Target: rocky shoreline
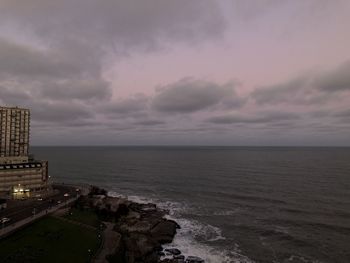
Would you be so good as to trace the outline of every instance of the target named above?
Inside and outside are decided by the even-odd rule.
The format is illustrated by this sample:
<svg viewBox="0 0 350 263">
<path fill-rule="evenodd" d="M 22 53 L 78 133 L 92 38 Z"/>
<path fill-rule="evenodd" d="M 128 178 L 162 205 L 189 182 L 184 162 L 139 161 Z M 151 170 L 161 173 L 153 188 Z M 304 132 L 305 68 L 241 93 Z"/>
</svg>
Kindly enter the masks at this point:
<svg viewBox="0 0 350 263">
<path fill-rule="evenodd" d="M 176 232 L 180 227 L 175 221 L 164 218 L 168 212 L 158 208 L 154 203 L 143 204 L 134 202 L 122 197 L 109 197 L 106 190 L 95 187 L 91 187 L 90 194 L 80 197 L 75 204 L 78 209 L 93 209 L 102 222 L 112 222 L 114 225 L 113 231 L 119 234 L 119 240 L 115 245 L 114 254 L 108 255 L 107 260 L 111 263 L 156 263 L 160 262 L 167 263 L 202 263 L 205 261 L 198 257 L 191 256 L 185 257 L 180 250 L 173 248 L 163 249 L 161 245 L 173 242 Z"/>
</svg>

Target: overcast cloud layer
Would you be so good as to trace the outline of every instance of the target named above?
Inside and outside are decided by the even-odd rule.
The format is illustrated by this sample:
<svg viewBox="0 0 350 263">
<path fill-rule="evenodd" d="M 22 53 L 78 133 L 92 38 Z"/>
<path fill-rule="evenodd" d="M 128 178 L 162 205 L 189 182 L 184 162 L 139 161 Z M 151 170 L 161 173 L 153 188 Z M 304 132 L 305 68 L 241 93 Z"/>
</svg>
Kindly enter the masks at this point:
<svg viewBox="0 0 350 263">
<path fill-rule="evenodd" d="M 27 107 L 32 111 L 32 143 L 36 145 L 174 145 L 327 145 L 350 146 L 350 35 L 347 30 L 350 23 L 350 2 L 345 0 L 276 1 L 272 0 L 246 1 L 178 0 L 174 1 L 154 0 L 137 1 L 97 0 L 56 1 L 28 0 L 24 1 L 0 0 L 0 105 Z"/>
</svg>

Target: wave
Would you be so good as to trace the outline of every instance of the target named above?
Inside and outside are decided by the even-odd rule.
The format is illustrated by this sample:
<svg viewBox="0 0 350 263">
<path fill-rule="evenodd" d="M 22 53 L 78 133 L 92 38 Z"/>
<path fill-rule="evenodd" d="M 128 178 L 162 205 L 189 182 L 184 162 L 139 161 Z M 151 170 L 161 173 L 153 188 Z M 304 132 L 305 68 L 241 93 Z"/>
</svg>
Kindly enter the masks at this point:
<svg viewBox="0 0 350 263">
<path fill-rule="evenodd" d="M 195 220 L 191 220 L 184 218 L 179 218 L 171 216 L 167 216 L 168 219 L 176 220 L 181 227 L 178 231 L 172 243 L 164 246 L 164 248 L 177 248 L 186 256 L 197 256 L 203 258 L 206 263 L 249 263 L 254 262 L 247 257 L 241 254 L 237 244 L 231 249 L 220 249 L 214 246 L 212 246 L 208 243 L 227 239 L 223 236 L 220 228 L 210 225 L 204 224 Z"/>
<path fill-rule="evenodd" d="M 230 210 L 224 210 L 218 211 L 213 213 L 213 215 L 218 216 L 232 216 L 236 214 L 237 214 L 242 211 L 240 208 L 236 208 L 238 209 Z"/>
<path fill-rule="evenodd" d="M 350 234 L 350 227 L 341 223 L 341 222 L 334 221 L 324 222 L 316 221 L 316 219 L 305 218 L 303 219 L 296 219 L 290 220 L 292 219 L 273 218 L 275 219 L 265 220 L 266 221 L 264 222 L 269 222 L 270 224 L 277 225 L 282 225 L 287 228 L 290 227 L 298 227 L 304 229 L 308 228 L 312 228 L 316 230 L 321 230 L 325 231 L 325 230 L 333 232 L 348 234 Z"/>
<path fill-rule="evenodd" d="M 289 262 L 298 262 L 311 263 L 309 262 L 314 263 L 322 263 L 322 261 L 316 260 L 310 260 L 302 256 L 296 255 L 292 255 L 286 260 Z"/>
<path fill-rule="evenodd" d="M 202 224 L 201 222 L 194 220 L 190 220 L 182 218 L 175 218 L 172 216 L 166 216 L 167 220 L 168 219 L 176 220 L 181 227 L 180 233 L 179 234 L 191 236 L 204 242 L 211 242 L 221 240 L 226 240 L 226 239 L 222 234 L 222 232 L 220 228 L 207 224 Z"/>
</svg>

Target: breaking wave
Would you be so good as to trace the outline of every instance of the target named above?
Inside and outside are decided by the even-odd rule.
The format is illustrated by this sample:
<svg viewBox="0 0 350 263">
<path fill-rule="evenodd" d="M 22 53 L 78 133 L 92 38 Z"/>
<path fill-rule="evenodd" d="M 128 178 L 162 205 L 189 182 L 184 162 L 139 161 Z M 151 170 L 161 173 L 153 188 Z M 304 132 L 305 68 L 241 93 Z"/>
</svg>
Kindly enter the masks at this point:
<svg viewBox="0 0 350 263">
<path fill-rule="evenodd" d="M 110 196 L 127 198 L 128 200 L 139 203 L 155 203 L 160 208 L 168 211 L 168 214 L 164 217 L 175 221 L 180 225 L 181 229 L 179 229 L 172 243 L 162 246 L 165 248 L 177 248 L 186 256 L 197 256 L 205 260 L 206 263 L 249 263 L 254 262 L 240 253 L 239 247 L 236 243 L 233 248 L 227 249 L 220 248 L 210 244 L 212 243 L 219 242 L 226 239 L 219 227 L 203 223 L 196 220 L 183 217 L 182 214 L 187 214 L 191 213 L 191 208 L 184 203 L 168 201 L 164 201 L 154 198 L 150 198 L 133 195 L 122 195 L 112 191 L 108 192 L 109 197 Z M 227 215 L 231 214 L 231 211 L 226 212 L 222 215 Z"/>
</svg>

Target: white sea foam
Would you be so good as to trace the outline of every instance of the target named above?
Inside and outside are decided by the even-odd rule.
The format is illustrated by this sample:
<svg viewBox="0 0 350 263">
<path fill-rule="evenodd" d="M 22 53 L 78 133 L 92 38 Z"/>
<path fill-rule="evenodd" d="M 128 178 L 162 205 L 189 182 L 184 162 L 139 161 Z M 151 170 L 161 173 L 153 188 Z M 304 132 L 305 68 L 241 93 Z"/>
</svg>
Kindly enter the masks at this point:
<svg viewBox="0 0 350 263">
<path fill-rule="evenodd" d="M 196 239 L 200 239 L 204 241 L 209 242 L 221 240 L 225 240 L 226 239 L 222 234 L 222 232 L 220 228 L 207 224 L 203 224 L 195 220 L 189 220 L 182 218 L 173 218 L 174 219 L 179 223 L 182 228 L 182 234 L 189 235 L 193 236 Z M 170 215 L 169 218 L 172 218 Z"/>
<path fill-rule="evenodd" d="M 172 243 L 163 247 L 168 248 L 177 248 L 186 256 L 196 256 L 200 257 L 204 259 L 206 263 L 251 263 L 252 261 L 248 258 L 240 254 L 239 250 L 238 245 L 233 246 L 233 247 L 230 251 L 223 249 L 219 249 L 207 244 L 213 241 L 224 240 L 225 238 L 222 234 L 220 228 L 209 225 L 205 225 L 199 222 L 194 220 L 190 220 L 182 218 L 175 218 L 171 216 L 168 216 L 169 219 L 172 219 L 177 221 L 181 227 L 178 231 Z M 198 239 L 203 240 L 203 242 L 199 242 Z"/>
<path fill-rule="evenodd" d="M 275 231 L 281 233 L 285 234 L 289 234 L 288 228 L 283 226 L 280 226 L 276 225 L 275 227 Z"/>
<path fill-rule="evenodd" d="M 114 191 L 108 191 L 107 194 L 107 196 L 114 197 L 124 197 L 124 196 Z"/>
<path fill-rule="evenodd" d="M 141 197 L 139 196 L 130 195 L 128 196 L 124 196 L 126 197 L 131 201 L 138 203 L 144 204 L 149 203 L 153 203 L 153 200 L 150 198 Z"/>
<path fill-rule="evenodd" d="M 322 263 L 322 262 L 318 260 L 314 260 L 310 261 L 310 260 L 305 258 L 301 256 L 295 255 L 291 255 L 288 259 L 288 261 L 292 262 L 296 261 L 303 262 L 308 263 L 306 262 L 318 263 Z"/>
<path fill-rule="evenodd" d="M 231 216 L 236 214 L 240 212 L 242 210 L 238 208 L 237 209 L 231 210 L 225 210 L 214 212 L 214 215 L 219 216 Z"/>
<path fill-rule="evenodd" d="M 133 195 L 125 196 L 111 191 L 107 195 L 119 197 L 126 197 L 131 201 L 142 203 L 155 203 L 160 208 L 169 211 L 169 215 L 164 216 L 168 219 L 174 220 L 182 227 L 178 231 L 172 243 L 164 246 L 164 248 L 177 248 L 186 256 L 198 256 L 205 260 L 206 263 L 249 263 L 253 262 L 247 257 L 241 254 L 238 245 L 234 245 L 230 250 L 221 249 L 210 245 L 210 243 L 226 239 L 219 227 L 203 223 L 195 220 L 182 217 L 182 214 L 190 214 L 192 209 L 187 204 L 183 203 L 168 201 L 161 201 L 156 198 L 149 198 Z M 237 211 L 231 210 L 226 211 L 222 211 L 222 215 L 230 215 Z"/>
</svg>

